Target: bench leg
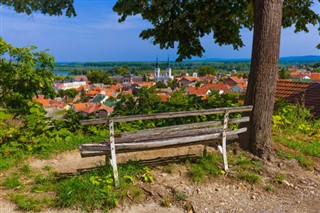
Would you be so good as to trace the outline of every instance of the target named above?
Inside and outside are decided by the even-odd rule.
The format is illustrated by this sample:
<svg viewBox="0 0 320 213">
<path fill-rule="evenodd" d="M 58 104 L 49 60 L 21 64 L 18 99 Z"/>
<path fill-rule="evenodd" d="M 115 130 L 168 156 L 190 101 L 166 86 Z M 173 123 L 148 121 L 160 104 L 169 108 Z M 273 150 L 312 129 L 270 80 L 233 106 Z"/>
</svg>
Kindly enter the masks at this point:
<svg viewBox="0 0 320 213">
<path fill-rule="evenodd" d="M 219 151 L 222 151 L 224 166 L 224 170 L 227 171 L 228 171 L 228 163 L 227 159 L 226 142 L 226 132 L 228 127 L 228 123 L 229 113 L 226 109 L 224 116 L 223 132 L 222 137 L 222 150 Z"/>
<path fill-rule="evenodd" d="M 204 157 L 208 156 L 207 155 L 207 145 L 204 145 L 203 154 Z"/>
<path fill-rule="evenodd" d="M 112 165 L 114 176 L 115 185 L 116 187 L 119 186 L 118 172 L 116 158 L 115 146 L 114 133 L 114 124 L 113 120 L 111 120 L 109 121 L 110 139 L 110 151 L 111 149 L 110 164 Z"/>
</svg>

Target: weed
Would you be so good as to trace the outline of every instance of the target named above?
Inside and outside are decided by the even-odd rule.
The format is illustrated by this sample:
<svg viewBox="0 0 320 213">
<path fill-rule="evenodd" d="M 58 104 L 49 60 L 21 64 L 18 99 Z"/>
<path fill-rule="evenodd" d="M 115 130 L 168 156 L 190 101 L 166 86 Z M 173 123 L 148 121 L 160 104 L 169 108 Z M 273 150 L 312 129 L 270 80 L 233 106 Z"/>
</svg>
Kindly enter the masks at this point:
<svg viewBox="0 0 320 213">
<path fill-rule="evenodd" d="M 175 196 L 177 201 L 182 201 L 186 200 L 186 195 L 181 191 L 176 191 Z"/>
<path fill-rule="evenodd" d="M 146 182 L 153 183 L 154 181 L 154 179 L 151 173 L 151 171 L 148 167 L 144 167 L 143 170 L 144 170 L 144 174 L 141 176 L 143 181 Z"/>
<path fill-rule="evenodd" d="M 281 174 L 276 174 L 276 177 L 275 175 L 274 180 L 277 182 L 275 183 L 282 184 L 285 182 L 285 176 Z"/>
<path fill-rule="evenodd" d="M 44 171 L 51 171 L 53 169 L 52 166 L 49 166 L 47 165 L 42 168 Z"/>
<path fill-rule="evenodd" d="M 125 182 L 126 181 L 128 183 L 133 183 L 135 178 L 134 177 L 134 176 L 125 175 L 123 178 Z"/>
<path fill-rule="evenodd" d="M 198 182 L 202 181 L 207 175 L 210 176 L 216 176 L 224 173 L 223 172 L 217 165 L 216 166 L 217 162 L 221 161 L 221 157 L 217 154 L 213 154 L 211 153 L 206 156 L 204 156 L 198 159 L 195 164 L 191 164 L 191 167 L 189 173 L 193 181 Z"/>
<path fill-rule="evenodd" d="M 25 174 L 30 174 L 32 170 L 31 169 L 29 165 L 23 165 L 20 169 L 20 171 L 24 173 Z"/>
<path fill-rule="evenodd" d="M 189 211 L 194 212 L 192 210 L 192 206 L 190 202 L 186 202 L 185 206 L 184 204 L 184 208 L 187 212 L 191 212 Z"/>
<path fill-rule="evenodd" d="M 295 158 L 294 154 L 292 154 L 292 153 L 288 151 L 276 150 L 277 155 L 285 159 L 286 159 L 290 160 Z"/>
<path fill-rule="evenodd" d="M 20 182 L 19 177 L 15 176 L 12 177 L 9 177 L 5 178 L 4 185 L 7 189 L 11 189 L 18 188 L 24 185 Z"/>
<path fill-rule="evenodd" d="M 312 170 L 313 168 L 313 162 L 312 160 L 308 158 L 303 156 L 304 155 L 300 155 L 295 158 L 298 160 L 298 161 L 300 165 L 301 166 L 307 169 Z"/>
<path fill-rule="evenodd" d="M 171 174 L 173 173 L 173 166 L 172 165 L 168 165 L 164 167 L 164 172 Z"/>
<path fill-rule="evenodd" d="M 195 164 L 196 165 L 192 165 L 192 166 L 189 173 L 191 177 L 191 179 L 195 182 L 199 182 L 203 180 L 205 176 L 205 174 L 206 174 L 201 165 Z"/>
<path fill-rule="evenodd" d="M 38 174 L 34 179 L 34 184 L 31 189 L 31 192 L 41 193 L 42 192 L 54 191 L 55 189 L 55 184 L 53 180 L 46 176 L 42 174 Z"/>
<path fill-rule="evenodd" d="M 274 190 L 274 186 L 271 184 L 266 184 L 264 187 L 265 190 L 269 192 L 273 191 Z"/>
<path fill-rule="evenodd" d="M 242 171 L 244 172 L 240 172 L 237 176 L 238 178 L 247 182 L 251 184 L 255 184 L 260 182 L 260 176 L 255 173 L 248 171 Z"/>
<path fill-rule="evenodd" d="M 171 200 L 170 199 L 166 197 L 166 198 L 161 199 L 161 205 L 164 207 L 170 207 L 171 205 Z"/>
</svg>

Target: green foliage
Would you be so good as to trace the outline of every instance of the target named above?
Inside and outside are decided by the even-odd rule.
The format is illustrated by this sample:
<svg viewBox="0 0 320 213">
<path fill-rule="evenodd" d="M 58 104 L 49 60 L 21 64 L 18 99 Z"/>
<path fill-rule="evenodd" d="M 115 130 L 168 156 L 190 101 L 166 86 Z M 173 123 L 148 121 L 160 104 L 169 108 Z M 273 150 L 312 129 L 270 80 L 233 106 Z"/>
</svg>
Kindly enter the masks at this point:
<svg viewBox="0 0 320 213">
<path fill-rule="evenodd" d="M 291 149 L 301 152 L 303 154 L 311 156 L 319 157 L 320 155 L 320 145 L 319 141 L 315 140 L 311 141 L 310 140 L 306 141 L 302 138 L 303 139 L 295 138 L 289 138 L 283 137 L 283 135 L 279 136 L 274 136 L 274 139 L 275 141 L 284 145 Z M 285 153 L 281 153 L 280 151 L 280 155 Z"/>
<path fill-rule="evenodd" d="M 280 157 L 291 160 L 293 159 L 297 160 L 300 165 L 301 166 L 307 169 L 313 169 L 313 162 L 311 157 L 320 157 L 319 128 L 319 120 L 311 120 L 309 110 L 299 105 L 290 105 L 280 104 L 277 109 L 273 118 L 273 125 L 274 133 L 273 140 L 277 143 L 279 143 L 286 147 L 286 150 L 280 147 L 277 149 L 277 153 Z"/>
<path fill-rule="evenodd" d="M 91 212 L 96 209 L 100 209 L 106 211 L 118 205 L 118 200 L 126 198 L 128 193 L 131 193 L 135 199 L 141 195 L 141 191 L 133 185 L 135 176 L 139 176 L 142 177 L 141 174 L 149 173 L 150 169 L 143 168 L 140 164 L 128 162 L 128 163 L 119 165 L 120 186 L 117 188 L 113 187 L 112 170 L 110 166 L 92 171 L 82 175 L 63 180 L 58 183 L 59 185 L 57 192 L 57 206 L 64 208 L 80 208 L 87 212 Z"/>
<path fill-rule="evenodd" d="M 236 177 L 247 182 L 251 184 L 255 184 L 260 182 L 261 179 L 259 175 L 253 172 L 247 171 L 241 171 L 243 172 L 239 172 Z"/>
<path fill-rule="evenodd" d="M 276 174 L 274 178 L 275 182 L 279 184 L 283 184 L 285 181 L 285 176 L 284 175 L 279 173 L 280 174 Z"/>
<path fill-rule="evenodd" d="M 28 15 L 30 15 L 34 12 L 39 12 L 43 14 L 54 15 L 60 16 L 64 14 L 69 17 L 73 16 L 77 16 L 73 5 L 73 0 L 65 0 L 61 1 L 58 5 L 56 2 L 50 1 L 19 1 L 19 2 L 8 0 L 1 0 L 1 4 L 7 6 L 13 7 L 14 10 L 18 13 L 24 13 Z"/>
<path fill-rule="evenodd" d="M 181 61 L 186 58 L 190 58 L 193 56 L 202 56 L 204 51 L 200 38 L 212 33 L 214 42 L 220 45 L 232 45 L 235 50 L 244 46 L 240 33 L 240 29 L 245 28 L 252 30 L 254 25 L 254 18 L 253 14 L 257 12 L 253 6 L 253 1 L 194 1 L 142 1 L 118 0 L 112 9 L 120 15 L 119 22 L 124 22 L 128 16 L 132 16 L 140 14 L 144 19 L 149 21 L 154 26 L 142 31 L 139 36 L 143 39 L 152 39 L 154 45 L 158 45 L 162 48 L 173 48 L 177 42 L 178 46 L 178 56 L 177 61 Z M 311 6 L 315 1 L 285 0 L 283 7 L 283 14 L 282 23 L 283 27 L 287 27 L 295 25 L 295 32 L 303 31 L 308 32 L 307 26 L 310 24 L 317 25 L 320 21 L 319 14 L 311 10 Z"/>
<path fill-rule="evenodd" d="M 75 96 L 79 93 L 76 89 L 72 88 L 72 89 L 63 90 L 59 90 L 58 92 L 58 96 L 64 98 L 65 96 L 69 98 L 75 98 Z"/>
<path fill-rule="evenodd" d="M 282 68 L 279 72 L 279 77 L 280 75 L 281 79 L 289 79 L 291 77 L 289 72 L 288 69 Z"/>
<path fill-rule="evenodd" d="M 218 162 L 221 161 L 221 157 L 219 155 L 210 153 L 206 156 L 199 158 L 195 164 L 192 164 L 189 172 L 191 179 L 196 182 L 200 182 L 203 181 L 206 176 L 216 176 L 220 175 L 224 173 L 224 171 L 220 169 L 217 165 Z"/>
<path fill-rule="evenodd" d="M 155 85 L 156 87 L 157 88 L 167 88 L 167 86 L 164 82 L 160 81 L 158 81 L 158 83 L 157 81 Z"/>
<path fill-rule="evenodd" d="M 18 188 L 24 185 L 20 182 L 20 181 L 18 176 L 12 176 L 14 177 L 9 177 L 5 178 L 4 182 L 4 186 L 8 189 L 13 189 Z"/>
<path fill-rule="evenodd" d="M 309 158 L 302 155 L 297 156 L 296 158 L 298 161 L 300 165 L 300 166 L 304 167 L 304 168 L 309 170 L 313 170 L 314 165 L 312 160 Z"/>
<path fill-rule="evenodd" d="M 53 68 L 54 58 L 45 51 L 36 52 L 36 47 L 33 46 L 20 48 L 15 47 L 7 43 L 0 37 L 0 54 L 1 58 L 0 69 L 0 73 L 1 77 L 0 82 L 0 89 L 1 93 L 0 98 L 0 107 L 5 107 L 15 112 L 15 113 L 24 114 L 28 113 L 32 105 L 32 99 L 35 95 L 42 94 L 52 98 L 55 94 L 54 90 L 52 86 L 54 78 L 53 77 L 53 73 L 47 68 Z"/>
<path fill-rule="evenodd" d="M 273 116 L 273 129 L 276 129 L 281 131 L 292 132 L 300 132 L 304 134 L 312 135 L 317 133 L 318 129 L 312 127 L 317 125 L 317 122 L 314 123 L 310 122 L 311 116 L 310 110 L 298 104 L 299 105 L 294 105 L 279 101 L 276 106 L 276 109 Z"/>
<path fill-rule="evenodd" d="M 52 207 L 53 207 L 54 201 L 54 199 L 49 197 L 39 198 L 35 197 L 31 197 L 25 194 L 11 194 L 8 196 L 10 200 L 11 200 L 16 204 L 18 208 L 24 211 L 28 211 L 39 212 L 45 208 Z"/>
<path fill-rule="evenodd" d="M 152 183 L 154 182 L 154 178 L 153 178 L 151 170 L 147 167 L 145 167 L 143 168 L 144 172 L 141 177 L 144 182 Z"/>
<path fill-rule="evenodd" d="M 202 66 L 198 71 L 198 76 L 206 76 L 204 75 L 209 74 L 215 76 L 216 74 L 216 72 L 214 68 L 209 66 Z"/>
<path fill-rule="evenodd" d="M 180 191 L 176 191 L 175 194 L 176 200 L 179 201 L 185 201 L 187 196 L 186 195 L 184 192 Z"/>
<path fill-rule="evenodd" d="M 249 182 L 249 183 L 254 184 L 259 183 L 261 178 L 259 174 L 264 170 L 264 168 L 261 162 L 251 159 L 248 155 L 247 157 L 247 153 L 241 153 L 237 156 L 229 155 L 228 158 L 230 165 L 232 165 L 232 169 L 235 173 L 232 175 L 236 178 Z"/>
<path fill-rule="evenodd" d="M 171 174 L 173 173 L 173 167 L 170 163 L 170 165 L 168 165 L 163 168 L 164 170 L 164 172 Z"/>
<path fill-rule="evenodd" d="M 265 190 L 269 192 L 273 191 L 274 190 L 274 186 L 271 184 L 266 184 L 264 187 Z"/>
<path fill-rule="evenodd" d="M 25 174 L 30 174 L 32 171 L 29 165 L 23 165 L 20 169 L 20 171 L 24 173 Z"/>
<path fill-rule="evenodd" d="M 93 70 L 86 74 L 86 75 L 88 79 L 91 83 L 105 83 L 103 82 L 111 84 L 111 81 L 107 73 L 105 72 L 104 72 L 97 70 Z"/>
<path fill-rule="evenodd" d="M 9 114 L 2 113 L 2 120 L 0 117 L 0 124 L 1 128 L 0 137 L 0 169 L 6 169 L 16 163 L 20 162 L 25 158 L 31 155 L 36 155 L 40 157 L 47 157 L 56 152 L 74 149 L 79 145 L 77 144 L 94 141 L 102 141 L 109 134 L 107 129 L 103 125 L 98 127 L 82 127 L 79 123 L 79 119 L 81 118 L 81 114 L 70 111 L 66 113 L 63 120 L 55 120 L 45 117 L 45 112 L 40 104 L 33 104 L 29 111 L 29 114 L 22 116 L 18 119 L 13 119 L 11 115 Z"/>
<path fill-rule="evenodd" d="M 164 198 L 162 198 L 161 201 L 161 205 L 164 207 L 170 207 L 172 204 L 170 199 L 166 197 Z"/>
</svg>

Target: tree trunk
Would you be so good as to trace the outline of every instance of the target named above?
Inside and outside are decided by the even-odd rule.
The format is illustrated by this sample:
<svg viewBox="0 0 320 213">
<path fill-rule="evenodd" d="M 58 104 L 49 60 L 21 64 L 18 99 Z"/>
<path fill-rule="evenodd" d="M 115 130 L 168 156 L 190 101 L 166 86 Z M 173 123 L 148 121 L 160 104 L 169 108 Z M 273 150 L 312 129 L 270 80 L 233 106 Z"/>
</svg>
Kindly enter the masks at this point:
<svg viewBox="0 0 320 213">
<path fill-rule="evenodd" d="M 280 40 L 282 16 L 283 0 L 256 0 L 254 7 L 254 27 L 251 68 L 245 102 L 246 105 L 253 105 L 253 110 L 251 114 L 251 120 L 248 126 L 248 132 L 240 137 L 240 145 L 245 149 L 249 150 L 254 154 L 265 159 L 269 159 L 273 156 L 272 133 L 272 117 L 274 105 L 274 98 L 278 69 L 278 63 L 280 47 Z"/>
</svg>

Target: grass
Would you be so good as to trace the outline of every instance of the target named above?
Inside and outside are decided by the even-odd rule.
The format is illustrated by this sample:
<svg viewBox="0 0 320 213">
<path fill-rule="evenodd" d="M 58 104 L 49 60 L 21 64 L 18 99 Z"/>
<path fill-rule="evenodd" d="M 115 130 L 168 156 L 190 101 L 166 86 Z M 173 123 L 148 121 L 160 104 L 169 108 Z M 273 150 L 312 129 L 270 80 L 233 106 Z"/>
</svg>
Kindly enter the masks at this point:
<svg viewBox="0 0 320 213">
<path fill-rule="evenodd" d="M 111 167 L 109 166 L 86 173 L 80 176 L 76 176 L 69 179 L 66 179 L 58 183 L 57 198 L 57 206 L 63 208 L 71 208 L 75 207 L 80 208 L 84 211 L 89 212 L 93 211 L 95 209 L 108 210 L 117 206 L 119 201 L 127 198 L 128 193 L 134 200 L 139 198 L 142 194 L 140 189 L 134 185 L 135 180 L 130 180 L 123 178 L 124 176 L 136 178 L 137 177 L 141 179 L 146 170 L 144 167 L 137 163 L 128 162 L 128 163 L 119 165 L 120 186 L 116 188 L 113 186 L 112 171 Z"/>
<path fill-rule="evenodd" d="M 55 207 L 62 208 L 76 208 L 86 212 L 91 212 L 98 209 L 102 211 L 107 211 L 117 206 L 119 201 L 125 200 L 129 196 L 131 202 L 138 202 L 143 196 L 141 189 L 136 184 L 136 182 L 142 180 L 144 173 L 151 177 L 151 170 L 135 162 L 129 162 L 125 164 L 119 164 L 119 172 L 120 186 L 115 189 L 112 176 L 112 169 L 110 166 L 98 168 L 80 175 L 69 177 L 58 176 L 53 172 L 51 167 L 42 168 L 45 173 L 34 174 L 29 165 L 24 165 L 19 168 L 2 182 L 6 189 L 20 189 L 10 194 L 9 193 L 8 198 L 15 203 L 20 210 L 25 211 L 32 211 L 36 212 Z M 26 184 L 20 183 L 22 178 Z M 125 176 L 130 177 L 128 182 Z"/>
<path fill-rule="evenodd" d="M 163 170 L 165 170 L 163 171 L 169 174 L 172 174 L 173 172 L 173 167 L 170 163 L 170 165 L 164 166 Z"/>
<path fill-rule="evenodd" d="M 269 192 L 274 191 L 274 186 L 271 184 L 269 183 L 265 185 L 264 188 L 265 190 Z"/>
<path fill-rule="evenodd" d="M 12 194 L 8 195 L 9 199 L 15 203 L 20 210 L 27 211 L 39 212 L 45 208 L 52 207 L 54 207 L 55 200 L 51 197 L 43 197 L 41 198 L 37 197 L 33 197 L 26 194 Z"/>
<path fill-rule="evenodd" d="M 7 189 L 14 189 L 22 187 L 23 185 L 20 181 L 18 176 L 15 176 L 11 177 L 6 177 L 3 184 L 6 188 Z"/>
<path fill-rule="evenodd" d="M 204 180 L 206 176 L 217 176 L 221 174 L 222 174 L 223 171 L 217 166 L 218 162 L 221 161 L 221 156 L 220 156 L 217 154 L 210 153 L 206 156 L 201 157 L 193 164 L 191 164 L 191 167 L 189 171 L 189 174 L 192 180 L 196 182 L 200 182 Z"/>
<path fill-rule="evenodd" d="M 302 167 L 306 169 L 311 170 L 314 168 L 312 157 L 319 157 L 320 155 L 320 143 L 317 141 L 312 141 L 310 137 L 305 135 L 301 133 L 297 133 L 288 135 L 287 134 L 274 131 L 274 136 L 273 138 L 276 143 L 281 144 L 281 146 L 277 146 L 276 152 L 278 156 L 284 159 L 291 160 L 296 159 L 299 164 Z"/>
<path fill-rule="evenodd" d="M 175 193 L 175 197 L 177 201 L 185 201 L 186 200 L 186 196 L 185 193 L 184 193 L 181 191 L 176 191 Z"/>
<path fill-rule="evenodd" d="M 236 176 L 238 178 L 247 182 L 251 184 L 256 184 L 260 182 L 261 178 L 259 175 L 253 172 L 247 171 L 241 171 L 243 172 L 239 172 Z"/>
<path fill-rule="evenodd" d="M 166 198 L 161 199 L 161 206 L 166 207 L 170 207 L 172 204 L 170 199 L 166 197 Z"/>
<path fill-rule="evenodd" d="M 285 176 L 281 174 L 276 174 L 274 178 L 275 182 L 279 184 L 283 184 L 285 181 Z"/>
</svg>

